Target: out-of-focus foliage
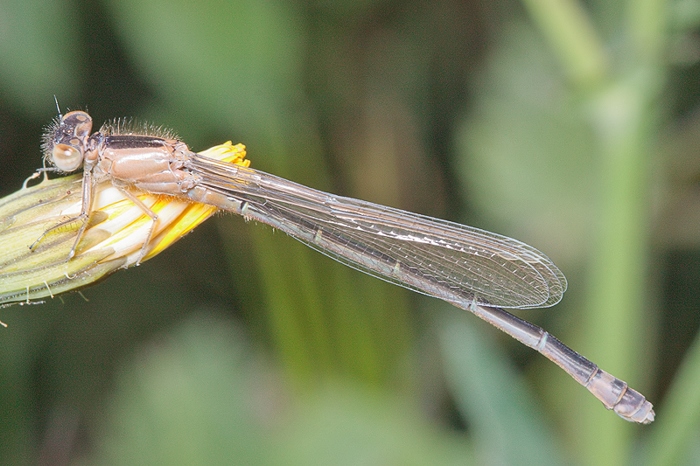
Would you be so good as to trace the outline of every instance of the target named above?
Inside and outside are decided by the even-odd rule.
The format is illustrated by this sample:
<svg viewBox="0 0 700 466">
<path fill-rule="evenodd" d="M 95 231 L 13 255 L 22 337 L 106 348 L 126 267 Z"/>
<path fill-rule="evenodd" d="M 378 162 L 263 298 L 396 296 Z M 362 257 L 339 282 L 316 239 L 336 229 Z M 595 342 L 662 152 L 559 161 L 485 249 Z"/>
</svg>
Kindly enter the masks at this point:
<svg viewBox="0 0 700 466">
<path fill-rule="evenodd" d="M 556 310 L 524 314 L 647 396 L 657 407 L 657 422 L 644 428 L 623 422 L 542 357 L 506 339 L 471 316 L 350 270 L 271 230 L 227 216 L 217 218 L 142 267 L 117 274 L 98 285 L 40 306 L 9 307 L 0 317 L 10 328 L 0 331 L 0 464 L 200 464 L 223 463 L 260 464 L 691 464 L 698 456 L 700 390 L 696 389 L 700 344 L 692 344 L 700 322 L 700 220 L 698 115 L 700 62 L 697 0 L 628 2 L 407 0 L 305 1 L 262 0 L 49 2 L 0 0 L 0 194 L 13 193 L 40 163 L 40 129 L 54 117 L 53 93 L 63 108 L 87 108 L 96 122 L 129 115 L 172 127 L 195 151 L 229 139 L 246 144 L 253 166 L 319 188 L 494 230 L 533 244 L 553 258 L 569 278 L 570 290 Z"/>
<path fill-rule="evenodd" d="M 446 436 L 424 419 L 411 401 L 338 383 L 329 383 L 306 400 L 293 400 L 274 374 L 230 321 L 199 315 L 167 335 L 159 337 L 132 357 L 127 369 L 117 375 L 117 395 L 106 409 L 111 421 L 102 434 L 97 457 L 100 464 L 129 464 L 145 462 L 149 464 L 297 464 L 322 463 L 345 464 L 460 464 L 468 453 L 456 435 Z"/>
</svg>

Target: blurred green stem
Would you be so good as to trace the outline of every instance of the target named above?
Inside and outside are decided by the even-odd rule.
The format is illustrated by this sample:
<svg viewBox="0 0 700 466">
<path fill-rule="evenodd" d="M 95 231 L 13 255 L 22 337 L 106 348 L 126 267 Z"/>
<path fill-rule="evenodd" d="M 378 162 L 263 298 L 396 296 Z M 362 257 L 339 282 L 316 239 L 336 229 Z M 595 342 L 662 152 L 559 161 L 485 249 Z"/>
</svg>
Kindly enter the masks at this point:
<svg viewBox="0 0 700 466">
<path fill-rule="evenodd" d="M 629 0 L 628 5 L 628 20 L 630 39 L 635 48 L 635 55 L 639 60 L 641 65 L 648 65 L 653 66 L 660 65 L 665 51 L 666 39 L 668 32 L 668 16 L 669 2 L 665 0 Z"/>
<path fill-rule="evenodd" d="M 600 82 L 605 75 L 607 59 L 603 46 L 586 12 L 579 3 L 573 0 L 523 0 L 523 2 L 542 33 L 553 48 L 569 78 L 579 88 L 585 88 Z"/>
<path fill-rule="evenodd" d="M 700 377 L 700 336 L 698 336 L 683 362 L 666 397 L 664 407 L 664 415 L 654 427 L 654 432 L 648 443 L 646 450 L 650 454 L 649 465 L 659 466 L 683 464 L 681 455 L 694 442 L 693 438 L 697 435 L 698 427 L 700 423 Z"/>
<path fill-rule="evenodd" d="M 523 0 L 535 22 L 556 53 L 576 91 L 590 91 L 595 83 L 596 92 L 587 95 L 590 99 L 587 103 L 600 149 L 600 192 L 598 215 L 590 264 L 588 307 L 582 332 L 585 339 L 580 349 L 613 374 L 636 381 L 637 372 L 629 368 L 640 367 L 643 330 L 648 237 L 649 157 L 658 119 L 652 105 L 663 83 L 663 56 L 666 23 L 663 0 L 632 1 L 628 2 L 623 32 L 623 49 L 619 56 L 607 58 L 602 42 L 580 4 L 570 0 Z M 579 446 L 586 456 L 586 464 L 627 464 L 630 452 L 630 428 L 602 410 L 581 410 L 580 417 L 574 421 L 580 426 L 584 425 Z M 605 63 L 620 63 L 616 70 L 606 70 Z"/>
<path fill-rule="evenodd" d="M 647 217 L 650 142 L 647 138 L 651 121 L 648 104 L 651 91 L 635 82 L 623 82 L 613 87 L 595 102 L 595 122 L 602 122 L 598 135 L 601 147 L 599 212 L 589 269 L 589 293 L 582 334 L 586 340 L 582 349 L 607 370 L 632 382 L 636 381 L 641 360 L 644 311 L 648 232 Z M 590 455 L 588 464 L 627 464 L 630 451 L 631 428 L 601 411 L 584 410 L 581 414 L 586 425 L 584 450 Z"/>
</svg>

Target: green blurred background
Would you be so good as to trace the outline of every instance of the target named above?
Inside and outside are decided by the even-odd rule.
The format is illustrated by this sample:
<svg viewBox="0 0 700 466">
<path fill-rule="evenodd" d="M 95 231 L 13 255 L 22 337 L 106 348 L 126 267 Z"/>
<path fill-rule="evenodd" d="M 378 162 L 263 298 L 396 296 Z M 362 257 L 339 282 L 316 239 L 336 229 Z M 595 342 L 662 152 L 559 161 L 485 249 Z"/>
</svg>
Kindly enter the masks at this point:
<svg viewBox="0 0 700 466">
<path fill-rule="evenodd" d="M 657 407 L 657 421 L 648 427 L 626 424 L 551 363 L 464 312 L 352 271 L 270 229 L 227 215 L 218 216 L 153 260 L 92 287 L 39 305 L 8 307 L 0 315 L 10 328 L 0 330 L 0 464 L 700 464 L 700 343 L 695 342 L 700 316 L 700 3 L 695 0 L 588 1 L 546 0 L 368 0 L 96 1 L 0 0 L 0 195 L 10 194 L 39 166 L 41 129 L 55 117 L 54 93 L 64 109 L 87 109 L 97 122 L 130 115 L 172 128 L 196 151 L 227 140 L 246 143 L 253 166 L 320 189 L 477 226 L 521 239 L 550 255 L 571 283 L 563 302 L 552 310 L 519 312 L 646 395 Z"/>
</svg>

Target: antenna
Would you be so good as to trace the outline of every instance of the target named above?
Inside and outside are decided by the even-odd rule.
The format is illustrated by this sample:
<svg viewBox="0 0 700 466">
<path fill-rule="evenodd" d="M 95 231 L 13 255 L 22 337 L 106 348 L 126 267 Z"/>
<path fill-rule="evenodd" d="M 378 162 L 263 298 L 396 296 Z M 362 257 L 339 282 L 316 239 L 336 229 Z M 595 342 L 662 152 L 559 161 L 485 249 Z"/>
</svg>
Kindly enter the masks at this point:
<svg viewBox="0 0 700 466">
<path fill-rule="evenodd" d="M 63 116 L 60 109 L 59 103 L 58 103 L 56 95 L 54 95 L 54 100 L 56 105 L 57 113 L 58 111 L 59 120 Z"/>
</svg>

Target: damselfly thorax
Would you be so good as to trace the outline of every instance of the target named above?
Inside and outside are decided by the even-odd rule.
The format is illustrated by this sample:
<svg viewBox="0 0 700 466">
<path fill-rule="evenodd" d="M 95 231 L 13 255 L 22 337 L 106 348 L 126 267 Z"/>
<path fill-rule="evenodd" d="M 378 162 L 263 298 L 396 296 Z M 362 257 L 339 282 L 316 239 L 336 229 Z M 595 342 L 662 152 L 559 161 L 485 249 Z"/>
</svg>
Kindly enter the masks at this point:
<svg viewBox="0 0 700 466">
<path fill-rule="evenodd" d="M 68 173 L 83 167 L 85 172 L 90 174 L 94 181 L 112 180 L 116 184 L 127 186 L 134 186 L 144 191 L 178 195 L 191 189 L 196 183 L 195 176 L 190 172 L 182 171 L 185 161 L 190 157 L 191 152 L 185 143 L 179 140 L 171 133 L 144 125 L 141 129 L 137 125 L 116 121 L 105 126 L 91 135 L 92 119 L 85 111 L 73 111 L 60 118 L 55 128 L 48 134 L 45 144 L 45 154 L 50 162 L 60 171 Z M 148 129 L 157 134 L 145 134 Z"/>
</svg>

